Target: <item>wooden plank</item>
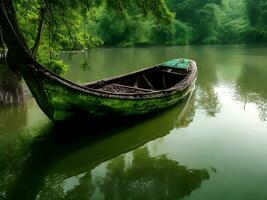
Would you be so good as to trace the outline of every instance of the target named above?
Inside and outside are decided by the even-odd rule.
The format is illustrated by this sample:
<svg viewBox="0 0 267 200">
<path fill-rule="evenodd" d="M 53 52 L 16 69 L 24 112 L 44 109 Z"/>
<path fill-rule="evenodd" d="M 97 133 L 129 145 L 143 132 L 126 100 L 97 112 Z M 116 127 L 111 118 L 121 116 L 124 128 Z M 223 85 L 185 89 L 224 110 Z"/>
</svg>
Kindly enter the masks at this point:
<svg viewBox="0 0 267 200">
<path fill-rule="evenodd" d="M 134 86 L 134 88 L 138 88 L 138 78 L 137 76 Z"/>
<path fill-rule="evenodd" d="M 151 88 L 151 89 L 155 90 L 153 86 L 149 81 L 145 75 L 143 75 L 143 77 L 146 82 Z"/>
<path fill-rule="evenodd" d="M 122 87 L 132 89 L 143 91 L 148 92 L 153 92 L 156 90 L 152 90 L 143 88 L 138 88 L 130 86 L 123 85 L 117 84 L 110 84 L 118 87 Z"/>
<path fill-rule="evenodd" d="M 163 72 L 162 80 L 163 84 L 162 82 L 163 86 L 164 91 L 166 88 L 165 74 Z"/>
<path fill-rule="evenodd" d="M 166 74 L 180 75 L 187 76 L 185 75 L 189 75 L 187 74 L 177 72 L 173 72 L 161 70 L 159 71 L 162 72 Z"/>
</svg>

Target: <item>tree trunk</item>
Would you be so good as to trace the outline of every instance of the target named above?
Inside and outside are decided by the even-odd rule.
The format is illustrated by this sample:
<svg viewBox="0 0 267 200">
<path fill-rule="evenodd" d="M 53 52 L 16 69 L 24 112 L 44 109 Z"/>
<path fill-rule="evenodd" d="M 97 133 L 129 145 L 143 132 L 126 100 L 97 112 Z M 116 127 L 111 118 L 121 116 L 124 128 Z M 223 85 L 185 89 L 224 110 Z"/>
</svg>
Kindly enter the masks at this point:
<svg viewBox="0 0 267 200">
<path fill-rule="evenodd" d="M 29 50 L 22 34 L 21 33 L 17 23 L 16 14 L 13 5 L 12 0 L 0 0 L 0 25 L 2 33 L 2 37 L 7 47 L 8 51 L 6 55 L 1 59 L 0 70 L 0 103 L 5 104 L 18 104 L 23 102 L 23 98 L 22 79 L 21 75 L 19 72 L 19 65 L 24 61 L 30 58 Z"/>
<path fill-rule="evenodd" d="M 10 67 L 1 60 L 2 61 L 0 64 L 0 104 L 19 104 L 23 102 L 23 97 L 22 80 L 21 75 L 11 70 Z"/>
<path fill-rule="evenodd" d="M 47 11 L 45 7 L 41 7 L 43 8 L 40 8 L 39 21 L 37 34 L 34 45 L 33 46 L 31 50 L 33 58 L 37 59 L 36 58 L 38 49 L 41 41 L 43 31 L 44 23 L 46 14 L 46 10 Z"/>
<path fill-rule="evenodd" d="M 0 78 L 0 104 L 19 104 L 23 102 L 23 91 L 21 81 L 22 83 L 21 77 L 19 74 L 11 70 L 11 68 L 7 65 L 6 60 L 6 54 L 3 36 L 1 26 L 0 29 Z"/>
<path fill-rule="evenodd" d="M 0 27 L 0 59 L 4 59 L 5 57 L 5 50 L 4 39 L 3 38 L 1 26 Z"/>
</svg>

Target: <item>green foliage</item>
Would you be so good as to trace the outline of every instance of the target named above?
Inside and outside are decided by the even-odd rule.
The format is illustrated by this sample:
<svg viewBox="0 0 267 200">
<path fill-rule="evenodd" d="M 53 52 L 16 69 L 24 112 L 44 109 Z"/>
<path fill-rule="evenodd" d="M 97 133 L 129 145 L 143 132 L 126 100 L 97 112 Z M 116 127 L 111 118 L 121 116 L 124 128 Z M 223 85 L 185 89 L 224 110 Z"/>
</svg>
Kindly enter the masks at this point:
<svg viewBox="0 0 267 200">
<path fill-rule="evenodd" d="M 68 65 L 64 64 L 65 63 L 61 60 L 52 60 L 50 61 L 46 62 L 48 63 L 43 62 L 46 67 L 55 73 L 59 75 L 60 75 L 64 74 L 67 70 L 68 69 Z"/>
<path fill-rule="evenodd" d="M 219 37 L 219 41 L 222 43 L 243 43 L 248 42 L 248 37 L 251 31 L 251 27 L 249 23 L 248 15 L 247 14 L 246 1 L 244 0 L 224 0 L 224 1 L 221 14 L 219 19 L 220 21 L 220 26 L 219 30 L 220 34 Z"/>
<path fill-rule="evenodd" d="M 44 66 L 53 72 L 59 75 L 63 75 L 68 69 L 70 67 L 63 62 L 64 61 L 57 59 L 59 58 L 58 53 L 57 53 L 53 51 L 53 54 L 49 53 L 46 49 L 46 46 L 43 50 L 43 45 L 39 52 L 37 56 L 37 58 L 38 62 L 42 63 Z"/>
<path fill-rule="evenodd" d="M 180 21 L 184 23 L 186 28 L 184 30 L 185 38 L 184 42 L 187 43 L 201 44 L 206 43 L 204 44 L 211 43 L 217 43 L 217 33 L 219 21 L 218 20 L 219 8 L 222 2 L 217 0 L 194 1 L 192 0 L 167 0 L 167 4 L 171 11 L 175 13 L 175 18 Z"/>
<path fill-rule="evenodd" d="M 254 41 L 263 42 L 267 42 L 267 1 L 265 0 L 247 0 L 248 13 L 249 19 L 254 31 L 252 34 Z"/>
<path fill-rule="evenodd" d="M 111 45 L 115 46 L 117 45 L 125 47 L 139 46 L 154 45 L 169 45 L 184 44 L 189 43 L 190 28 L 184 23 L 175 19 L 173 14 L 170 15 L 168 23 L 163 22 L 160 20 L 156 19 L 151 15 L 149 14 L 145 17 L 137 11 L 135 7 L 130 11 L 124 12 L 123 17 L 122 15 L 112 11 L 108 11 L 108 9 L 104 7 L 96 10 L 96 16 L 94 20 L 94 26 L 90 29 L 94 28 L 97 30 L 94 34 L 101 39 L 104 43 L 104 45 Z"/>
<path fill-rule="evenodd" d="M 19 22 L 29 46 L 33 45 L 36 38 L 38 23 L 40 15 L 39 11 L 45 1 L 48 7 L 40 50 L 53 57 L 53 53 L 61 50 L 70 51 L 104 45 L 130 47 L 135 46 L 158 45 L 210 44 L 240 43 L 259 42 L 266 42 L 267 38 L 267 4 L 266 0 L 203 0 L 199 1 L 193 0 L 139 0 L 135 1 L 127 0 L 70 0 L 62 1 L 46 0 L 42 1 L 36 0 L 17 0 L 16 6 Z"/>
<path fill-rule="evenodd" d="M 38 60 L 53 71 L 59 74 L 63 73 L 67 67 L 62 61 L 57 61 L 54 53 L 63 50 L 67 51 L 80 50 L 102 45 L 104 41 L 106 45 L 113 45 L 130 46 L 141 45 L 150 43 L 150 30 L 147 28 L 149 23 L 144 16 L 152 16 L 162 23 L 169 23 L 170 13 L 165 4 L 165 0 L 137 0 L 135 1 L 127 0 L 53 0 L 19 0 L 14 2 L 19 26 L 29 47 L 32 47 L 33 57 L 37 56 Z"/>
<path fill-rule="evenodd" d="M 118 14 L 111 10 L 109 13 L 105 8 L 100 9 L 100 10 L 96 19 L 97 20 L 96 22 L 97 26 L 96 27 L 97 36 L 101 38 L 101 40 L 103 40 L 106 45 L 115 45 L 121 42 L 123 35 L 125 31 L 125 25 L 122 20 Z"/>
<path fill-rule="evenodd" d="M 154 45 L 173 45 L 196 44 L 222 44 L 231 43 L 235 44 L 239 43 L 266 42 L 267 34 L 267 15 L 267 4 L 265 0 L 205 0 L 201 1 L 191 0 L 166 0 L 166 4 L 170 12 L 169 23 L 163 23 L 156 20 L 148 15 L 144 18 L 142 15 L 138 15 L 135 7 L 129 12 L 124 12 L 124 16 L 119 15 L 115 15 L 111 12 L 98 12 L 98 19 L 96 25 L 98 32 L 96 35 L 102 39 L 105 45 L 133 46 Z"/>
<path fill-rule="evenodd" d="M 38 4 L 37 0 L 29 1 L 18 0 L 17 2 L 14 2 L 15 8 L 16 6 L 16 11 L 18 23 L 20 25 L 22 33 L 26 40 L 29 46 L 33 46 L 35 38 L 37 33 L 38 19 L 39 14 L 38 12 L 38 8 L 35 6 Z"/>
<path fill-rule="evenodd" d="M 185 44 L 190 44 L 190 43 L 192 40 L 193 35 L 192 32 L 192 27 L 191 27 L 187 24 L 184 22 L 177 20 L 175 20 L 174 24 L 176 31 L 175 29 L 176 37 L 176 44 L 180 45 Z"/>
<path fill-rule="evenodd" d="M 143 46 L 151 44 L 150 33 L 151 35 L 151 29 L 148 27 L 150 27 L 152 22 L 148 20 L 146 20 L 141 16 L 140 15 L 133 17 L 129 17 L 129 19 L 127 23 L 127 25 L 125 25 L 126 28 L 124 33 L 122 43 L 121 41 L 120 46 L 128 47 L 137 46 Z"/>
<path fill-rule="evenodd" d="M 154 18 L 149 14 L 146 18 L 142 15 L 137 12 L 137 15 L 132 9 L 131 13 L 125 12 L 123 16 L 113 11 L 109 11 L 104 7 L 97 11 L 95 22 L 96 31 L 96 35 L 103 41 L 105 45 L 117 45 L 125 47 L 138 46 L 142 46 L 152 44 L 150 35 L 151 35 L 151 27 L 153 23 Z"/>
</svg>

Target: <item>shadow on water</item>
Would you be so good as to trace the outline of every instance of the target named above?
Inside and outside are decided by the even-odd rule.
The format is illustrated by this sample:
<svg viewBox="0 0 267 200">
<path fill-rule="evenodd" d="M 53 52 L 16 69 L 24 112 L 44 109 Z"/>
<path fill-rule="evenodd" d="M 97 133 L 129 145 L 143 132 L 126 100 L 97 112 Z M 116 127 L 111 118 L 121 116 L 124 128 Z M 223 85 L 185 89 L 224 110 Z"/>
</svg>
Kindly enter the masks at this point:
<svg viewBox="0 0 267 200">
<path fill-rule="evenodd" d="M 32 141 L 30 155 L 25 162 L 20 174 L 18 175 L 8 189 L 6 195 L 7 199 L 44 199 L 50 197 L 50 199 L 83 199 L 91 197 L 98 194 L 100 189 L 100 195 L 112 195 L 110 199 L 125 199 L 127 194 L 132 196 L 135 199 L 141 199 L 156 195 L 154 199 L 160 199 L 164 198 L 173 199 L 181 198 L 189 194 L 194 190 L 200 187 L 202 181 L 210 178 L 206 169 L 188 169 L 177 162 L 170 159 L 165 156 L 150 157 L 147 147 L 137 148 L 148 142 L 157 138 L 165 136 L 175 127 L 187 127 L 193 121 L 195 100 L 194 94 L 185 101 L 174 107 L 151 116 L 140 117 L 127 122 L 116 122 L 112 121 L 100 123 L 78 123 L 69 121 L 68 123 L 50 126 L 43 129 L 41 134 Z M 105 177 L 100 181 L 95 183 L 92 179 L 91 174 L 92 169 L 104 162 L 107 162 L 107 172 Z M 64 191 L 63 184 L 57 184 L 69 178 L 81 175 L 83 174 L 79 181 L 79 184 L 70 191 Z M 125 158 L 123 154 L 132 151 L 133 157 L 131 167 L 125 167 Z"/>
<path fill-rule="evenodd" d="M 1 130 L 4 131 L 11 132 L 24 127 L 26 123 L 27 119 L 27 106 L 28 105 L 24 104 L 19 106 L 15 105 L 0 105 L 0 122 L 6 122 L 3 124 L 1 124 Z M 14 125 L 14 120 L 16 123 L 16 128 Z"/>
<path fill-rule="evenodd" d="M 27 106 L 25 105 L 18 106 L 14 105 L 10 105 L 6 106 L 0 105 L 0 200 L 4 195 L 5 189 L 10 182 L 11 177 L 15 175 L 19 168 L 23 164 L 21 159 L 22 155 L 26 152 L 24 147 L 27 142 L 25 138 L 20 137 L 20 133 L 19 133 L 18 129 L 21 131 L 25 128 L 27 120 Z"/>
</svg>

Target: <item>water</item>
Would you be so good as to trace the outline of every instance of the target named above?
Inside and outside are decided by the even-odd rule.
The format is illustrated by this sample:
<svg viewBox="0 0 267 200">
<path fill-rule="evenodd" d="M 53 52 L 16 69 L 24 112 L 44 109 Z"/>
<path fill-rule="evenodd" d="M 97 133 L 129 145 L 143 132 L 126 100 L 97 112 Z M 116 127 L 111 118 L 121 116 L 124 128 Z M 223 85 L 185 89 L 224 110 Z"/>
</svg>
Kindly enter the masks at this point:
<svg viewBox="0 0 267 200">
<path fill-rule="evenodd" d="M 91 50 L 89 54 L 76 53 L 70 56 L 66 54 L 61 56 L 72 66 L 66 77 L 77 82 L 82 82 L 109 77 L 129 72 L 179 56 L 196 60 L 199 72 L 195 91 L 192 95 L 176 106 L 152 116 L 143 118 L 129 123 L 118 123 L 110 127 L 102 125 L 90 126 L 75 125 L 56 126 L 52 124 L 40 110 L 32 98 L 28 98 L 25 104 L 21 106 L 0 107 L 0 199 L 155 199 L 184 199 L 189 200 L 202 199 L 227 199 L 234 200 L 267 199 L 266 185 L 267 181 L 267 88 L 266 84 L 267 70 L 267 47 L 261 46 L 187 46 L 179 47 L 128 48 L 104 48 Z M 82 66 L 85 71 L 76 66 Z M 86 58 L 88 66 L 84 64 Z"/>
</svg>

